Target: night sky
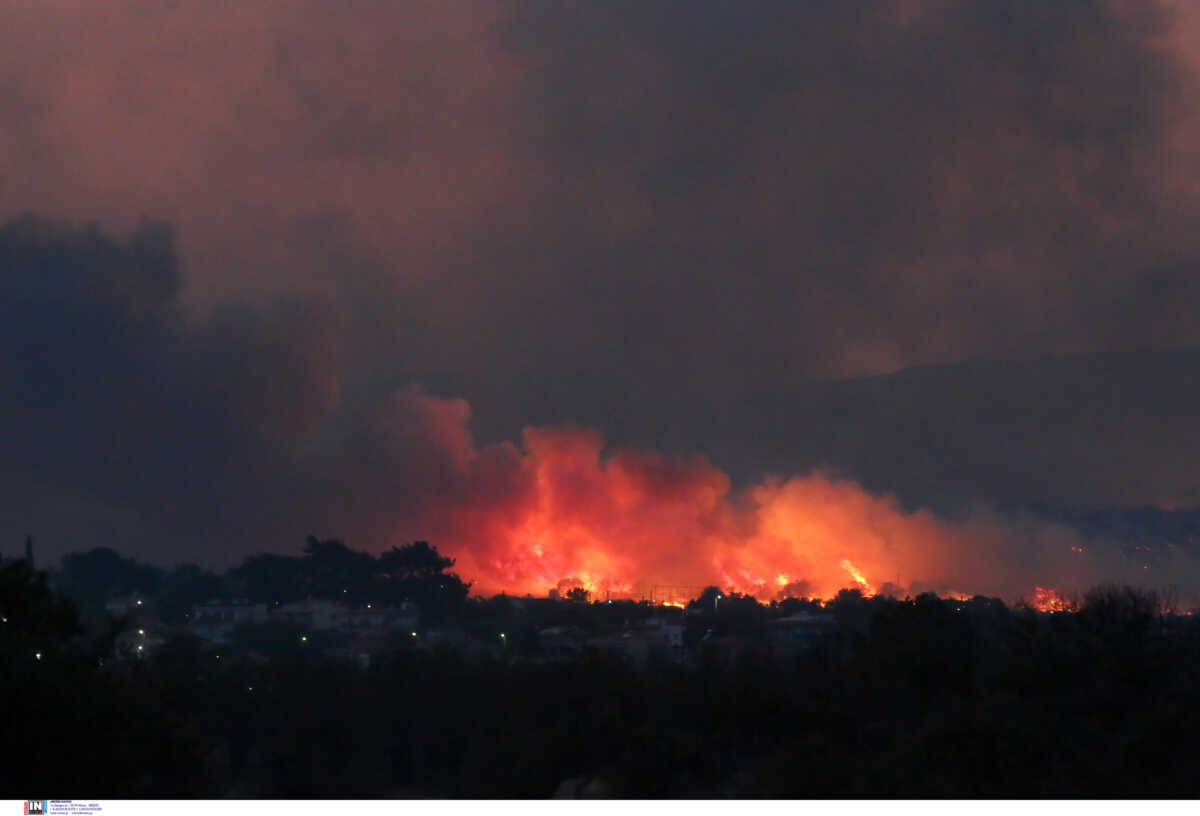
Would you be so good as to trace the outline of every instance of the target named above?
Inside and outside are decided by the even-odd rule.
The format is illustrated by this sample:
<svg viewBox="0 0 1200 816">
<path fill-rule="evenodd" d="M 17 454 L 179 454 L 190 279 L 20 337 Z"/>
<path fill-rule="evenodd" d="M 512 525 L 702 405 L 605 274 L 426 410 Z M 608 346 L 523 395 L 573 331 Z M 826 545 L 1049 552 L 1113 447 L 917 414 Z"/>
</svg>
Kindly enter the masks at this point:
<svg viewBox="0 0 1200 816">
<path fill-rule="evenodd" d="M 423 537 L 448 550 L 480 588 L 540 586 L 515 563 L 533 514 L 572 541 L 563 571 L 601 567 L 581 555 L 600 540 L 681 537 L 627 576 L 706 581 L 679 553 L 749 541 L 769 526 L 762 491 L 808 488 L 800 507 L 865 506 L 852 527 L 874 531 L 868 563 L 912 563 L 904 542 L 925 533 L 887 523 L 956 525 L 934 548 L 949 569 L 915 566 L 899 579 L 1016 592 L 1031 558 L 1058 581 L 1119 575 L 1110 562 L 1061 567 L 1066 531 L 1030 520 L 1027 507 L 1200 507 L 1200 9 L 1189 3 L 1004 0 L 812 0 L 524 0 L 172 2 L 0 1 L 0 530 L 10 556 L 31 532 L 45 558 L 104 544 L 148 560 L 227 566 L 253 550 L 296 551 L 310 532 L 374 551 Z"/>
</svg>

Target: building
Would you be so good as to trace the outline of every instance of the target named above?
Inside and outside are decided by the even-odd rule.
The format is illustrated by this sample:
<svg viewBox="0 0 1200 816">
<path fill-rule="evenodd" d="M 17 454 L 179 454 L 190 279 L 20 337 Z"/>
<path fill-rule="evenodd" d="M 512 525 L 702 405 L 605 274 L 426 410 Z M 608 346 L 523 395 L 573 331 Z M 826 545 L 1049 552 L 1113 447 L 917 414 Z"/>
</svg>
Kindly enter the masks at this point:
<svg viewBox="0 0 1200 816">
<path fill-rule="evenodd" d="M 502 634 L 494 639 L 471 632 L 461 626 L 453 624 L 443 624 L 430 627 L 420 634 L 415 644 L 421 649 L 444 650 L 452 651 L 461 656 L 473 659 L 499 659 L 505 654 L 507 634 Z"/>
<path fill-rule="evenodd" d="M 622 655 L 630 659 L 637 666 L 644 667 L 653 660 L 663 660 L 679 663 L 685 660 L 683 624 L 656 617 L 627 626 L 620 634 L 590 639 L 586 645 L 599 651 Z"/>
<path fill-rule="evenodd" d="M 285 622 L 302 629 L 321 631 L 343 628 L 349 616 L 349 609 L 326 599 L 311 599 L 284 604 L 272 610 L 269 615 L 270 620 Z"/>
<path fill-rule="evenodd" d="M 577 658 L 583 651 L 584 638 L 580 629 L 574 626 L 560 625 L 545 628 L 538 630 L 538 640 L 542 654 L 548 659 L 557 660 L 564 660 Z"/>
<path fill-rule="evenodd" d="M 193 608 L 189 629 L 199 637 L 214 643 L 230 643 L 234 629 L 239 625 L 247 623 L 261 623 L 267 620 L 266 604 L 256 604 L 244 599 L 236 600 L 213 600 Z"/>
<path fill-rule="evenodd" d="M 413 631 L 418 628 L 419 616 L 416 606 L 410 602 L 404 602 L 399 607 L 366 605 L 362 607 L 344 609 L 340 628 L 350 631 L 364 631 L 397 630 Z"/>
<path fill-rule="evenodd" d="M 814 644 L 830 636 L 837 628 L 836 618 L 831 614 L 808 612 L 800 612 L 793 615 L 768 621 L 768 641 L 776 651 L 796 651 Z"/>
</svg>

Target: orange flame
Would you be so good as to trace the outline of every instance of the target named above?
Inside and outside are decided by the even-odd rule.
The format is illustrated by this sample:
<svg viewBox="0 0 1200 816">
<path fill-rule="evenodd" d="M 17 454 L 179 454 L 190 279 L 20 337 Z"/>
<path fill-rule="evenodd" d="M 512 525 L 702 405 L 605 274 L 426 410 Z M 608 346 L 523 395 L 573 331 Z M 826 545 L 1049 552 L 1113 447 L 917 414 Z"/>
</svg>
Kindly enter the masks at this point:
<svg viewBox="0 0 1200 816">
<path fill-rule="evenodd" d="M 879 590 L 866 576 L 910 576 L 911 588 L 889 583 L 888 592 L 939 590 L 1015 598 L 1035 580 L 1057 580 L 1059 576 L 1030 575 L 1021 547 L 1033 538 L 1049 551 L 1065 552 L 1080 539 L 1065 529 L 1016 523 L 979 513 L 962 522 L 944 521 L 928 510 L 906 511 L 890 496 L 872 494 L 855 483 L 816 473 L 784 479 L 771 478 L 735 491 L 729 476 L 702 457 L 685 458 L 627 449 L 608 452 L 598 432 L 576 428 L 526 428 L 520 442 L 477 446 L 468 429 L 469 405 L 410 390 L 398 394 L 393 406 L 407 421 L 427 425 L 414 431 L 406 425 L 397 445 L 419 438 L 434 486 L 406 511 L 399 508 L 382 540 L 389 545 L 424 537 L 457 561 L 455 569 L 480 594 L 506 593 L 545 596 L 549 590 L 582 588 L 598 599 L 625 598 L 680 602 L 709 586 L 753 596 L 762 601 L 787 597 L 830 597 L 850 585 L 872 596 Z M 668 595 L 655 588 L 675 587 Z M 1079 569 L 1077 552 L 1071 569 Z"/>
<path fill-rule="evenodd" d="M 1077 604 L 1069 599 L 1062 596 L 1055 589 L 1036 586 L 1031 606 L 1035 609 L 1042 612 L 1072 612 L 1077 610 Z"/>
<path fill-rule="evenodd" d="M 839 566 L 848 572 L 861 587 L 865 595 L 872 596 L 876 594 L 873 588 L 858 569 L 847 559 L 843 558 L 840 562 Z"/>
</svg>

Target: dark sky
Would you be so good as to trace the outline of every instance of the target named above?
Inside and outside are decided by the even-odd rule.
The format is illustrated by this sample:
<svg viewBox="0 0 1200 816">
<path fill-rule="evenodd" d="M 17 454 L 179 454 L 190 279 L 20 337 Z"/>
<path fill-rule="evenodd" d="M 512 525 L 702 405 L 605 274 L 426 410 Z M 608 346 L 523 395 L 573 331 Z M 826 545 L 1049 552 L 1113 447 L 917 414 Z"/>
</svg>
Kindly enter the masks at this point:
<svg viewBox="0 0 1200 816">
<path fill-rule="evenodd" d="M 254 549 L 292 549 L 311 531 L 374 549 L 437 532 L 437 507 L 502 509 L 527 486 L 518 475 L 525 426 L 593 428 L 615 447 L 659 450 L 684 463 L 703 455 L 737 485 L 819 469 L 947 515 L 967 507 L 1200 505 L 1200 120 L 1196 106 L 1200 17 L 1190 3 L 1007 0 L 850 2 L 773 0 L 431 0 L 424 2 L 269 0 L 232 6 L 199 1 L 0 2 L 0 424 L 0 532 L 12 553 L 32 531 L 50 555 L 103 543 L 158 560 L 224 563 Z"/>
</svg>

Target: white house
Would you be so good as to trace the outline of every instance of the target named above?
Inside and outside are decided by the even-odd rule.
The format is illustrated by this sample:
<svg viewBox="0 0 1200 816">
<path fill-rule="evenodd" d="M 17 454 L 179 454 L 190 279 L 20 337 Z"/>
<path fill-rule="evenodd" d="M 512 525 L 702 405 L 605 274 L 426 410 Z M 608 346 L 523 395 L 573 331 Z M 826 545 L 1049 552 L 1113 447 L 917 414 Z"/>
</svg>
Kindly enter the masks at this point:
<svg viewBox="0 0 1200 816">
<path fill-rule="evenodd" d="M 214 600 L 194 607 L 189 625 L 190 630 L 203 639 L 218 643 L 230 643 L 235 626 L 245 623 L 261 623 L 267 619 L 266 604 L 253 604 L 246 600 Z"/>
</svg>

